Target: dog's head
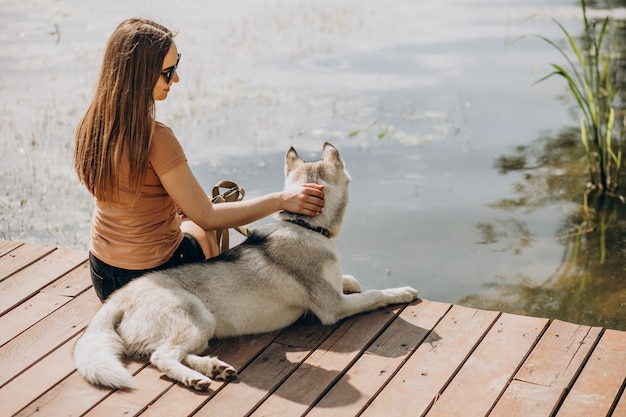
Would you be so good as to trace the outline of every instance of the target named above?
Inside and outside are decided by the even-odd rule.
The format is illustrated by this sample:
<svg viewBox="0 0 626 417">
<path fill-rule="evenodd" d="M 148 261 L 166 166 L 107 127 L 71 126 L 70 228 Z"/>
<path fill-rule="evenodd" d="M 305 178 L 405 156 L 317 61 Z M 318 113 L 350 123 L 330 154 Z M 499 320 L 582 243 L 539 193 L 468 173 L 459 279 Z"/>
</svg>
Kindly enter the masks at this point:
<svg viewBox="0 0 626 417">
<path fill-rule="evenodd" d="M 298 218 L 304 220 L 312 226 L 328 229 L 333 237 L 337 236 L 340 230 L 348 200 L 348 186 L 350 178 L 338 151 L 331 143 L 327 142 L 323 145 L 321 160 L 308 162 L 301 159 L 293 147 L 288 150 L 285 156 L 285 188 L 304 183 L 313 183 L 324 185 L 325 204 L 323 212 L 313 217 L 286 212 L 280 212 L 279 219 L 291 219 Z"/>
</svg>

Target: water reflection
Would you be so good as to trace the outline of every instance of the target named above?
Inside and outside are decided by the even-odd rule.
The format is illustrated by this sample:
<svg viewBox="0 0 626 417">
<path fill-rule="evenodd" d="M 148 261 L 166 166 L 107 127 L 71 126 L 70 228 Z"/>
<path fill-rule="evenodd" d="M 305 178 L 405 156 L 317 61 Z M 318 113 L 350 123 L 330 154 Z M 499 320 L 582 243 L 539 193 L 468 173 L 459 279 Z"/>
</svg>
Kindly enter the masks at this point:
<svg viewBox="0 0 626 417">
<path fill-rule="evenodd" d="M 563 256 L 557 269 L 542 282 L 524 274 L 500 275 L 493 281 L 486 284 L 487 292 L 466 297 L 460 302 L 471 306 L 560 319 L 568 321 L 621 329 L 626 329 L 624 313 L 626 305 L 626 240 L 626 205 L 616 198 L 606 197 L 591 198 L 585 209 L 585 183 L 588 177 L 585 171 L 584 154 L 577 129 L 565 129 L 555 136 L 543 136 L 529 146 L 518 146 L 512 154 L 498 157 L 495 168 L 504 175 L 516 172 L 522 173 L 522 180 L 514 184 L 515 197 L 495 201 L 491 206 L 512 214 L 511 220 L 481 222 L 476 225 L 484 245 L 495 245 L 505 237 L 508 244 L 504 249 L 518 254 L 528 247 L 533 237 L 525 223 L 514 216 L 519 211 L 530 212 L 549 205 L 558 204 L 573 207 L 561 218 L 556 238 L 563 247 Z"/>
</svg>

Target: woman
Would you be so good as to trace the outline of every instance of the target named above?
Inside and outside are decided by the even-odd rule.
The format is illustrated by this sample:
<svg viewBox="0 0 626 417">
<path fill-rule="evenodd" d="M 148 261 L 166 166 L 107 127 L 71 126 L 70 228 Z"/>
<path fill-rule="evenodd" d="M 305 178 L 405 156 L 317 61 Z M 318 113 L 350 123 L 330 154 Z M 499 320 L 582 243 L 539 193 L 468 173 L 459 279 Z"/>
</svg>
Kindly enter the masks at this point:
<svg viewBox="0 0 626 417">
<path fill-rule="evenodd" d="M 95 211 L 92 223 L 90 251 L 90 269 L 94 288 L 102 302 L 118 288 L 145 272 L 210 258 L 219 254 L 214 230 L 239 226 L 255 221 L 281 210 L 314 216 L 323 209 L 323 187 L 313 184 L 304 184 L 301 188 L 274 193 L 251 200 L 213 205 L 192 173 L 182 148 L 171 129 L 155 120 L 155 101 L 166 99 L 172 84 L 179 81 L 177 71 L 180 55 L 173 40 L 173 33 L 163 26 L 149 20 L 133 18 L 124 21 L 116 29 L 108 42 L 95 95 L 86 113 L 78 125 L 75 138 L 74 167 L 80 180 L 95 197 Z"/>
</svg>

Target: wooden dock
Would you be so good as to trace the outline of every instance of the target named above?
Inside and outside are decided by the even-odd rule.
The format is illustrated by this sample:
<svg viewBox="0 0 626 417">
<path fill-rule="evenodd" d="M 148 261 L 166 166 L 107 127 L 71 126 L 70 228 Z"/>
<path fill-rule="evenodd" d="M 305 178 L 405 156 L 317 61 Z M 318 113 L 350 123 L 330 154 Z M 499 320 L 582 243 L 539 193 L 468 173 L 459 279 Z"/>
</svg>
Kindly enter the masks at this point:
<svg viewBox="0 0 626 417">
<path fill-rule="evenodd" d="M 239 378 L 229 383 L 214 382 L 207 392 L 195 392 L 172 382 L 144 360 L 127 360 L 138 388 L 131 391 L 113 391 L 90 386 L 75 371 L 72 356 L 73 345 L 101 304 L 91 288 L 86 252 L 0 240 L 0 416 L 91 416 L 299 416 L 498 416 L 509 417 L 560 416 L 626 416 L 626 332 L 475 309 L 426 300 L 391 307 L 347 319 L 334 326 L 323 326 L 313 319 L 304 320 L 285 330 L 269 334 L 211 342 L 209 351 L 239 369 Z"/>
</svg>

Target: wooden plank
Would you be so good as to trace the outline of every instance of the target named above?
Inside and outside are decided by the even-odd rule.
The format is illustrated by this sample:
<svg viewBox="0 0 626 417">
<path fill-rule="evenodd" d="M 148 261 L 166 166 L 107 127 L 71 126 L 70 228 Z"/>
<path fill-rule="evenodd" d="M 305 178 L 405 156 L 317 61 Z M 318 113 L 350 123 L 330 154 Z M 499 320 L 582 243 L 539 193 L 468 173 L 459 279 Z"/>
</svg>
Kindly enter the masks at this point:
<svg viewBox="0 0 626 417">
<path fill-rule="evenodd" d="M 101 304 L 93 291 L 88 291 L 70 302 L 65 306 L 51 314 L 0 348 L 0 386 L 2 386 L 44 356 L 84 329 Z"/>
<path fill-rule="evenodd" d="M 291 348 L 308 349 L 315 348 L 334 332 L 342 323 L 337 323 L 333 325 L 323 325 L 315 316 L 306 316 L 282 332 L 276 339 L 276 343 L 279 343 L 290 346 Z"/>
<path fill-rule="evenodd" d="M 616 406 L 616 407 L 611 416 L 614 417 L 622 417 L 626 416 L 626 394 L 623 390 L 620 398 Z M 626 380 L 625 383 L 626 385 Z"/>
<path fill-rule="evenodd" d="M 429 411 L 429 417 L 457 415 L 487 415 L 548 324 L 547 319 L 518 316 L 510 314 L 502 314 L 498 320 Z"/>
<path fill-rule="evenodd" d="M 21 304 L 3 316 L 0 316 L 0 328 L 2 331 L 0 334 L 0 347 L 27 329 L 31 326 L 72 300 L 72 298 L 53 294 L 48 294 L 40 293 Z"/>
<path fill-rule="evenodd" d="M 607 416 L 621 391 L 625 382 L 626 370 L 626 333 L 612 330 L 606 330 L 591 355 L 586 365 L 567 396 L 557 414 L 558 417 L 583 416 L 589 417 L 598 416 Z"/>
<path fill-rule="evenodd" d="M 22 270 L 14 274 L 0 283 L 0 315 L 4 313 L 33 295 L 48 284 L 75 268 L 86 260 L 86 253 L 81 251 L 60 249 L 53 252 Z"/>
<path fill-rule="evenodd" d="M 214 415 L 214 410 L 226 405 L 231 416 L 244 415 L 288 377 L 299 364 L 318 346 L 337 331 L 342 331 L 342 326 L 323 326 L 317 321 L 299 324 L 296 328 L 290 327 L 271 344 L 240 373 L 237 379 L 232 383 L 228 384 L 209 402 L 201 408 L 198 415 Z M 308 326 L 307 330 L 303 332 L 303 326 Z M 344 326 L 349 327 L 350 322 Z"/>
<path fill-rule="evenodd" d="M 175 384 L 146 409 L 140 416 L 144 417 L 160 417 L 165 416 L 172 417 L 192 415 L 195 411 L 208 401 L 226 384 L 216 381 L 211 384 L 208 392 L 197 392 L 181 385 Z M 279 332 L 275 332 L 249 337 L 227 339 L 213 351 L 212 355 L 216 356 L 230 364 L 240 372 L 255 358 L 274 341 Z"/>
<path fill-rule="evenodd" d="M 314 364 L 315 356 L 313 355 L 299 367 L 295 371 L 273 394 L 269 396 L 257 410 L 251 416 L 297 415 L 301 415 L 322 395 L 326 386 L 326 381 L 320 379 L 320 363 Z M 407 312 L 405 316 L 410 316 L 411 312 Z M 334 379 L 325 378 L 330 382 Z M 411 306 L 411 311 L 416 307 Z M 383 333 L 388 333 L 389 328 Z M 398 320 L 393 321 L 395 324 Z M 379 339 L 384 336 L 380 335 Z"/>
<path fill-rule="evenodd" d="M 28 266 L 55 250 L 55 248 L 53 247 L 30 244 L 26 245 L 20 245 L 7 253 L 0 257 L 0 282 L 4 281 L 8 277 Z"/>
<path fill-rule="evenodd" d="M 544 334 L 531 354 L 517 373 L 515 379 L 539 385 L 563 387 L 569 387 L 571 382 L 578 374 L 580 370 L 600 336 L 602 329 L 598 327 L 583 326 L 555 320 Z"/>
<path fill-rule="evenodd" d="M 142 375 L 148 371 L 153 379 L 158 378 L 157 374 L 161 375 L 156 369 L 149 367 L 138 373 L 136 377 L 137 389 L 133 391 L 133 396 L 123 393 L 115 393 L 106 399 L 87 415 L 92 416 L 106 416 L 114 414 L 128 414 L 132 415 L 146 411 L 143 415 L 186 415 L 190 414 L 218 392 L 225 383 L 217 381 L 212 382 L 209 393 L 199 393 L 178 385 L 172 387 L 172 383 L 163 385 L 150 382 L 150 378 Z M 227 339 L 213 354 L 239 368 L 250 362 L 258 355 L 262 353 L 269 356 L 276 356 L 263 350 L 276 338 L 276 345 L 282 345 L 297 346 L 305 350 L 308 345 L 316 346 L 334 329 L 329 326 L 322 326 L 318 321 L 309 323 L 302 321 L 292 327 L 277 338 L 277 333 L 270 333 L 253 337 Z M 189 402 L 185 402 L 181 409 L 181 397 L 188 397 Z M 154 398 L 163 396 L 168 398 L 161 398 L 153 404 Z M 178 397 L 176 402 L 170 402 L 174 396 Z M 165 377 L 161 379 L 168 381 Z"/>
<path fill-rule="evenodd" d="M 542 416 L 550 416 L 561 401 L 563 396 L 571 386 L 601 334 L 601 328 L 577 325 L 555 320 L 551 324 L 523 365 L 517 373 L 515 379 L 507 389 L 489 417 Z"/>
<path fill-rule="evenodd" d="M 268 392 L 272 392 L 281 382 L 285 380 L 304 358 L 310 354 L 310 350 L 299 349 L 291 352 L 289 346 L 277 343 L 273 343 L 247 368 L 241 373 L 235 384 L 227 384 L 210 402 L 200 409 L 198 416 L 206 416 L 221 415 L 214 410 L 227 410 L 230 416 L 244 416 L 260 401 L 266 396 Z"/>
<path fill-rule="evenodd" d="M 466 360 L 470 353 L 488 331 L 499 316 L 498 312 L 478 310 L 455 305 L 443 318 L 427 338 L 417 349 L 394 377 L 368 407 L 364 411 L 363 416 L 404 415 L 420 415 L 427 410 L 456 372 Z"/>
<path fill-rule="evenodd" d="M 351 317 L 347 319 L 312 353 L 307 349 L 300 347 L 295 348 L 285 343 L 276 343 L 271 346 L 239 376 L 238 384 L 230 384 L 198 411 L 198 416 L 207 416 L 220 415 L 226 408 L 232 416 L 245 415 L 270 394 L 306 359 L 304 366 L 310 372 L 314 372 L 319 385 L 324 386 L 341 376 L 342 371 L 359 355 L 399 312 L 401 308 L 397 306 L 376 311 L 371 313 Z M 291 400 L 298 401 L 298 397 Z"/>
<path fill-rule="evenodd" d="M 523 381 L 515 380 L 507 387 L 506 396 L 500 399 L 496 405 L 495 410 L 495 414 L 490 412 L 489 416 L 520 417 L 548 417 L 553 416 L 558 405 L 567 392 L 566 388 L 555 386 L 546 386 L 536 385 Z"/>
<path fill-rule="evenodd" d="M 405 360 L 419 345 L 452 306 L 449 304 L 423 301 L 408 306 L 401 314 L 365 353 L 316 405 L 307 416 L 325 416 L 329 414 L 350 416 L 359 414 L 366 404 L 371 401 L 398 369 Z M 276 407 L 265 412 L 264 416 L 291 415 L 300 415 L 300 411 L 285 407 Z M 315 385 L 315 380 L 305 380 L 303 384 L 294 386 L 303 391 Z"/>
<path fill-rule="evenodd" d="M 92 287 L 92 285 L 89 268 L 89 262 L 86 261 L 77 267 L 41 290 L 42 292 L 64 296 L 75 297 L 85 291 Z"/>
<path fill-rule="evenodd" d="M 96 387 L 86 382 L 76 371 L 46 392 L 14 416 L 17 417 L 38 416 L 55 417 L 81 416 L 111 394 L 112 390 Z M 146 366 L 144 361 L 132 359 L 125 361 L 127 369 L 132 373 L 135 373 Z"/>
<path fill-rule="evenodd" d="M 144 368 L 134 376 L 134 382 L 137 388 L 130 390 L 119 390 L 115 391 L 83 416 L 87 417 L 104 417 L 134 415 L 146 408 L 153 399 L 172 386 L 171 380 L 165 378 L 161 372 L 155 367 L 151 365 Z"/>
<path fill-rule="evenodd" d="M 78 337 L 79 336 L 75 336 L 50 354 L 5 385 L 0 391 L 0 404 L 2 404 L 2 412 L 6 415 L 12 415 L 18 412 L 62 380 L 75 371 L 72 355 L 73 347 Z"/>
<path fill-rule="evenodd" d="M 151 403 L 171 389 L 174 384 L 171 380 L 166 377 L 156 368 L 152 366 L 148 366 L 137 373 L 134 378 L 136 388 L 131 391 L 117 391 L 103 401 L 86 415 L 92 417 L 102 416 L 107 417 L 113 415 L 136 415 L 149 407 Z M 275 332 L 266 335 L 265 342 L 261 345 L 264 347 L 268 346 L 268 341 L 273 340 L 276 336 Z M 205 393 L 200 393 L 188 388 L 184 388 L 185 390 L 192 391 L 198 398 L 203 399 L 207 397 Z M 210 389 L 214 391 L 224 384 L 215 380 L 211 385 Z M 248 362 L 253 359 L 249 357 L 239 359 L 245 362 Z M 249 352 L 255 356 L 259 351 Z"/>
<path fill-rule="evenodd" d="M 4 240 L 0 240 L 0 257 L 1 257 L 12 251 L 17 248 L 23 245 L 23 243 L 19 242 L 10 241 Z"/>
<path fill-rule="evenodd" d="M 257 416 L 326 415 L 426 415 L 555 416 L 626 416 L 626 333 L 554 320 L 543 333 L 547 320 L 482 311 L 455 306 L 446 313 L 437 309 L 446 304 L 433 302 L 394 307 L 349 319 L 331 329 L 316 322 L 301 322 L 281 333 L 211 342 L 212 352 L 241 370 L 240 378 L 230 383 L 213 382 L 208 392 L 197 392 L 172 382 L 144 360 L 126 360 L 128 370 L 135 374 L 136 390 L 120 392 L 92 387 L 75 372 L 72 351 L 76 338 L 101 304 L 91 288 L 86 252 L 60 249 L 0 240 L 0 405 L 1 415 L 61 417 L 85 415 L 93 416 L 130 415 L 179 417 L 194 415 L 252 415 Z M 2 308 L 3 297 L 14 289 L 12 306 Z M 25 293 L 19 286 L 30 286 Z"/>
</svg>

